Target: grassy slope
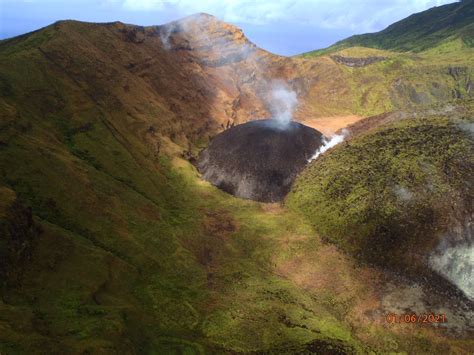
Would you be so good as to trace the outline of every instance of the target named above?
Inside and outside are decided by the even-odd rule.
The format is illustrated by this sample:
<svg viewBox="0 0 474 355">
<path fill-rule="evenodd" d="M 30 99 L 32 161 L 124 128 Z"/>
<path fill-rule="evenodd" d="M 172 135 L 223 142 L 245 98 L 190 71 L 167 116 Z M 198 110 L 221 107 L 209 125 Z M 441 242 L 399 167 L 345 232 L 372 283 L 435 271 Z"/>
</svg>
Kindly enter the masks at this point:
<svg viewBox="0 0 474 355">
<path fill-rule="evenodd" d="M 446 102 L 456 98 L 472 98 L 474 94 L 473 84 L 474 68 L 474 49 L 465 47 L 458 41 L 452 41 L 419 54 L 412 54 L 383 51 L 360 47 L 347 48 L 334 53 L 345 57 L 362 58 L 377 56 L 384 56 L 385 60 L 362 67 L 348 67 L 340 63 L 327 68 L 328 78 L 324 78 L 325 73 L 318 77 L 319 84 L 310 89 L 305 104 L 309 106 L 313 115 L 357 114 L 363 116 L 374 115 L 389 111 L 400 110 L 433 105 L 439 102 Z M 312 58 L 307 56 L 306 61 L 317 63 L 328 61 L 324 57 Z"/>
<path fill-rule="evenodd" d="M 11 353 L 47 352 L 52 353 L 106 352 L 185 353 L 266 350 L 291 353 L 305 350 L 343 349 L 364 353 L 370 348 L 380 352 L 394 351 L 437 352 L 467 348 L 469 343 L 441 336 L 428 329 L 404 332 L 366 321 L 362 324 L 355 311 L 372 284 L 359 276 L 369 272 L 321 242 L 310 224 L 291 211 L 272 211 L 260 204 L 235 199 L 200 181 L 193 166 L 178 157 L 183 148 L 167 139 L 162 139 L 160 154 L 143 136 L 142 125 L 114 104 L 116 96 L 105 96 L 99 89 L 74 80 L 36 50 L 54 35 L 51 28 L 0 49 L 0 176 L 2 201 L 17 198 L 32 207 L 35 221 L 44 230 L 36 241 L 30 260 L 21 266 L 24 270 L 20 279 L 9 280 L 2 288 L 0 302 L 0 352 Z M 311 270 L 317 269 L 322 276 L 331 273 L 337 260 L 338 273 L 322 287 L 308 288 L 301 284 L 291 266 Z M 154 106 L 161 115 L 166 129 L 174 124 L 165 107 Z"/>
<path fill-rule="evenodd" d="M 420 272 L 425 267 L 421 255 L 435 245 L 437 235 L 449 225 L 453 210 L 469 210 L 473 197 L 472 185 L 474 160 L 472 133 L 466 128 L 473 124 L 471 103 L 467 112 L 458 118 L 447 118 L 445 114 L 417 114 L 418 118 L 399 121 L 380 128 L 342 144 L 310 165 L 297 180 L 287 199 L 287 206 L 304 214 L 312 225 L 322 234 L 345 250 L 367 261 L 404 268 L 409 267 L 411 272 Z"/>
<path fill-rule="evenodd" d="M 328 76 L 319 75 L 320 84 L 310 91 L 307 99 L 310 112 L 314 115 L 358 114 L 364 116 L 376 115 L 384 112 L 430 105 L 451 100 L 455 98 L 473 98 L 474 49 L 472 45 L 473 32 L 474 4 L 471 0 L 435 8 L 413 15 L 390 26 L 385 30 L 377 33 L 351 37 L 325 49 L 304 53 L 300 57 L 315 63 L 323 63 L 327 55 L 335 55 L 354 58 L 385 57 L 386 60 L 362 67 L 350 68 L 340 63 L 336 68 L 327 68 Z"/>
<path fill-rule="evenodd" d="M 271 258 L 278 239 L 293 234 L 313 236 L 311 229 L 292 214 L 269 216 L 255 203 L 236 200 L 206 185 L 202 186 L 190 164 L 173 157 L 183 149 L 165 139 L 161 148 L 169 154 L 161 155 L 138 134 L 135 125 L 124 114 L 92 100 L 89 91 L 45 59 L 36 48 L 52 36 L 51 29 L 37 33 L 0 54 L 2 83 L 0 105 L 1 114 L 0 149 L 1 183 L 7 196 L 14 194 L 25 204 L 31 206 L 36 222 L 44 230 L 36 242 L 31 261 L 25 263 L 23 277 L 3 285 L 0 307 L 0 351 L 8 353 L 55 352 L 187 352 L 196 353 L 221 349 L 246 350 L 268 349 L 272 347 L 304 348 L 308 342 L 324 348 L 333 343 L 361 350 L 360 342 L 353 338 L 348 325 L 321 302 L 273 272 Z"/>
<path fill-rule="evenodd" d="M 329 48 L 306 53 L 303 55 L 319 55 L 331 53 L 339 50 L 345 48 L 357 46 L 397 51 L 398 52 L 421 52 L 438 46 L 442 43 L 458 40 L 462 41 L 465 46 L 470 47 L 474 45 L 473 39 L 474 29 L 474 2 L 471 0 L 467 0 L 437 7 L 412 15 L 402 20 L 391 25 L 382 31 L 374 33 L 353 36 L 338 42 Z"/>
</svg>

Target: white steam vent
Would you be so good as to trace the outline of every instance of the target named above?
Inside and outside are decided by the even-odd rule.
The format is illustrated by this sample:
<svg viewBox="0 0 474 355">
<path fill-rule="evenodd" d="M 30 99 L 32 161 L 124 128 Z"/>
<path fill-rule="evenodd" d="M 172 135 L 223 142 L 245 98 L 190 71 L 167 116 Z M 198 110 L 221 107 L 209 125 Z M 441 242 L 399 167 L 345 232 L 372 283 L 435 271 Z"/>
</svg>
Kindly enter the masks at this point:
<svg viewBox="0 0 474 355">
<path fill-rule="evenodd" d="M 429 263 L 432 269 L 450 281 L 460 289 L 470 300 L 474 300 L 474 241 L 472 237 L 472 226 L 469 222 L 464 227 L 461 233 L 464 240 L 454 243 L 449 243 L 447 238 L 443 239 L 434 253 L 430 256 Z"/>
<path fill-rule="evenodd" d="M 331 148 L 344 141 L 344 140 L 348 133 L 348 131 L 344 129 L 341 134 L 337 134 L 330 137 L 329 139 L 325 138 L 323 140 L 323 144 L 314 154 L 308 161 L 309 162 L 310 162 L 316 159 L 322 154 Z"/>
<path fill-rule="evenodd" d="M 290 89 L 284 85 L 280 83 L 272 85 L 270 107 L 269 107 L 272 115 L 272 119 L 276 120 L 278 124 L 282 127 L 287 127 L 289 124 L 291 122 L 294 110 L 298 102 L 296 92 Z"/>
</svg>

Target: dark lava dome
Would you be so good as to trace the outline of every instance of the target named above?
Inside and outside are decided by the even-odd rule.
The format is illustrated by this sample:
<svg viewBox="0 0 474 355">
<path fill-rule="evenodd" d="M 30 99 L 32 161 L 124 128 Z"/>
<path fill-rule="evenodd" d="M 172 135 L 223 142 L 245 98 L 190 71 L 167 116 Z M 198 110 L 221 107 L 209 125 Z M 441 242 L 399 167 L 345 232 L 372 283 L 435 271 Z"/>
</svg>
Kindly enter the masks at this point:
<svg viewBox="0 0 474 355">
<path fill-rule="evenodd" d="M 322 144 L 323 135 L 319 131 L 296 122 L 291 122 L 284 128 L 273 120 L 251 121 L 231 128 L 217 135 L 211 142 L 208 148 L 202 151 L 198 160 L 198 168 L 205 179 L 221 189 L 238 197 L 266 202 L 273 202 L 282 200 L 289 191 L 292 184 L 297 175 L 305 166 L 308 160 Z"/>
</svg>

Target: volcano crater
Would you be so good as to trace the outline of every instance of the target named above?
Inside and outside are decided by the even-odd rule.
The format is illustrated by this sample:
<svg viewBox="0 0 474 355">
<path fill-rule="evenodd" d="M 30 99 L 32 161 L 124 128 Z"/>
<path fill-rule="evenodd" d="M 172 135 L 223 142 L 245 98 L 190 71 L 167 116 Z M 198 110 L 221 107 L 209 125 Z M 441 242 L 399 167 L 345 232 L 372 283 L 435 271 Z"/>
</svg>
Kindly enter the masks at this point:
<svg viewBox="0 0 474 355">
<path fill-rule="evenodd" d="M 281 201 L 289 191 L 294 180 L 298 174 L 306 165 L 313 154 L 323 143 L 324 136 L 319 131 L 296 122 L 291 122 L 283 124 L 271 119 L 246 122 L 228 129 L 214 137 L 207 148 L 202 151 L 199 156 L 197 166 L 203 178 L 222 190 L 238 197 L 264 202 L 274 202 Z"/>
</svg>

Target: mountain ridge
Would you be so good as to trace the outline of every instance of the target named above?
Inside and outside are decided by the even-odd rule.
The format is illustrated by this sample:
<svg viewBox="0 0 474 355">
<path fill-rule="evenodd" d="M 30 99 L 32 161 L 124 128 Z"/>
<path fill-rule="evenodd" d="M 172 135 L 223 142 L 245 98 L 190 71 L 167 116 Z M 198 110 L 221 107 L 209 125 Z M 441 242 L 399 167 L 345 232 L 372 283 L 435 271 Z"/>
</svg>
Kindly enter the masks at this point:
<svg viewBox="0 0 474 355">
<path fill-rule="evenodd" d="M 416 52 L 420 52 L 437 46 L 444 41 L 460 38 L 467 47 L 474 47 L 474 42 L 472 39 L 474 35 L 474 2 L 471 0 L 467 0 L 459 2 L 453 3 L 432 8 L 409 16 L 397 22 L 378 32 L 356 35 L 344 39 L 327 48 L 313 51 L 301 55 L 317 54 L 318 55 L 329 53 L 349 47 L 358 46 L 404 52 L 411 51 Z"/>
<path fill-rule="evenodd" d="M 138 50 L 146 56 L 164 56 L 186 70 L 188 76 L 201 76 L 201 85 L 208 85 L 206 92 L 217 98 L 211 121 L 217 131 L 230 122 L 238 123 L 257 118 L 268 118 L 268 87 L 265 91 L 263 83 L 274 78 L 288 81 L 301 99 L 294 116 L 300 121 L 308 117 L 357 114 L 362 116 L 382 113 L 389 110 L 454 98 L 451 92 L 456 84 L 443 71 L 448 71 L 449 63 L 454 61 L 448 56 L 454 56 L 463 68 L 471 66 L 468 55 L 449 49 L 442 53 L 438 61 L 441 65 L 446 57 L 444 68 L 433 68 L 431 57 L 400 56 L 392 52 L 382 53 L 383 61 L 363 67 L 357 72 L 346 72 L 344 62 L 330 57 L 311 58 L 285 57 L 277 56 L 257 47 L 247 39 L 241 30 L 234 26 L 226 24 L 209 15 L 198 15 L 193 18 L 206 18 L 194 26 L 200 35 L 187 38 L 186 31 L 176 31 L 176 24 L 191 22 L 193 15 L 181 21 L 175 21 L 168 25 L 143 27 L 114 22 L 101 24 L 73 21 L 59 22 L 38 32 L 0 42 L 0 48 L 13 48 L 16 43 L 23 43 L 18 48 L 28 46 L 38 47 L 34 41 L 48 41 L 47 34 L 52 36 L 62 28 L 71 44 L 61 43 L 55 52 L 73 51 L 72 47 L 81 48 L 78 39 L 90 41 L 89 47 L 97 47 L 90 55 L 96 55 L 104 48 L 111 47 L 98 36 L 90 36 L 95 32 L 102 32 L 114 44 L 120 38 L 122 51 Z M 422 68 L 422 72 L 430 72 L 431 80 L 443 82 L 439 88 L 423 88 L 429 95 L 420 101 L 411 92 L 415 89 L 416 76 L 409 74 L 407 88 L 400 91 L 396 83 L 415 68 Z M 381 84 L 389 88 L 389 92 L 370 88 L 376 84 L 370 81 L 383 81 L 382 76 L 387 67 L 395 67 L 393 82 Z M 121 66 L 136 66 L 128 68 L 132 73 L 137 70 L 137 63 L 130 59 Z M 165 49 L 167 41 L 177 41 L 174 48 Z M 220 77 L 232 77 L 232 83 L 224 84 Z M 454 79 L 469 81 L 470 73 L 465 73 L 463 78 Z M 355 60 L 360 61 L 357 57 L 358 50 L 348 48 L 356 53 Z M 174 108 L 180 107 L 182 102 L 176 102 Z M 367 101 L 366 95 L 376 96 Z M 218 44 L 213 47 L 209 45 L 210 41 Z M 194 40 L 195 47 L 191 50 L 190 45 Z M 164 77 L 171 77 L 171 73 L 164 73 Z M 202 23 L 213 25 L 204 28 Z M 258 108 L 254 113 L 249 107 Z M 62 39 L 57 39 L 52 43 L 59 43 Z M 75 31 L 83 32 L 76 37 Z M 426 86 L 426 78 L 421 85 Z M 173 83 L 171 78 L 166 85 Z M 84 37 L 85 30 L 89 35 Z M 130 56 L 125 52 L 123 57 Z M 81 54 L 75 53 L 73 58 Z M 220 50 L 222 55 L 216 55 Z"/>
</svg>

